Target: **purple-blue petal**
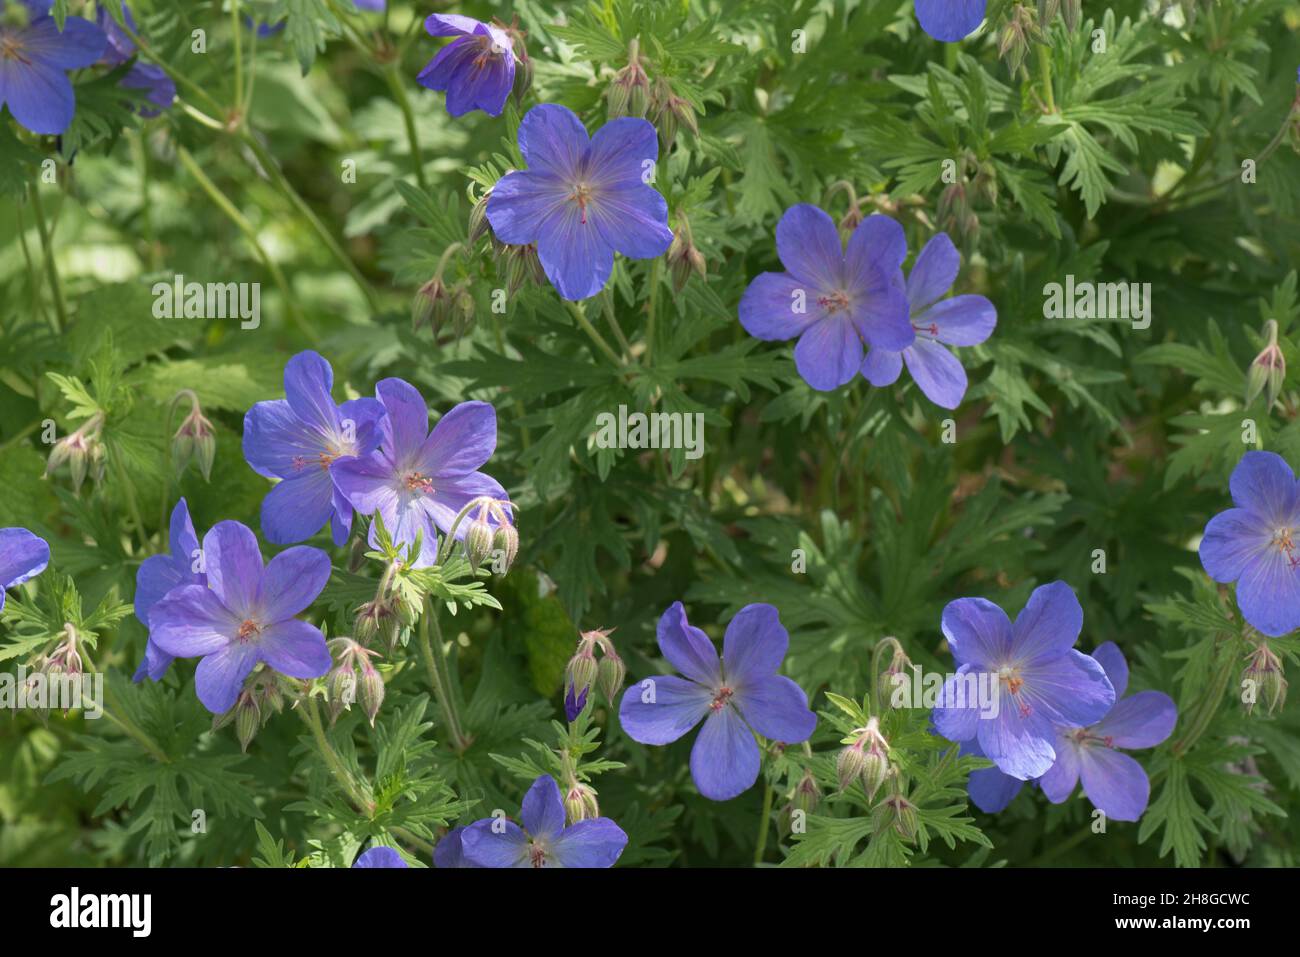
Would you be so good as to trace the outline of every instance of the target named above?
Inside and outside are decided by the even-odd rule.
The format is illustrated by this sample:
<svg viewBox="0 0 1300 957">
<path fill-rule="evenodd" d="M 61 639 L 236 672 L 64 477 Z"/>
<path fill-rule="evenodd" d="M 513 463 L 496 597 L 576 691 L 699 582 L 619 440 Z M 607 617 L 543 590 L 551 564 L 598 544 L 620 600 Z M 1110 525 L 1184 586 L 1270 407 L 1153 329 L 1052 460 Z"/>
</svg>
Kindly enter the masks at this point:
<svg viewBox="0 0 1300 957">
<path fill-rule="evenodd" d="M 1117 701 L 1123 696 L 1127 688 L 1129 677 L 1129 669 L 1126 659 L 1116 643 L 1112 641 L 1107 641 L 1097 647 L 1090 655 L 1101 665 L 1114 690 Z"/>
<path fill-rule="evenodd" d="M 1150 789 L 1149 778 L 1139 763 L 1128 755 L 1102 747 L 1083 748 L 1080 755 L 1080 775 L 1084 791 L 1095 807 L 1103 811 L 1110 820 L 1134 822 L 1141 817 L 1148 804 Z"/>
<path fill-rule="evenodd" d="M 986 0 L 915 0 L 915 10 L 922 29 L 933 38 L 945 42 L 958 42 L 973 33 L 984 19 L 986 8 Z"/>
<path fill-rule="evenodd" d="M 408 864 L 395 849 L 383 846 L 375 846 L 359 855 L 352 866 L 354 868 L 408 868 Z"/>
<path fill-rule="evenodd" d="M 625 848 L 628 840 L 627 834 L 612 820 L 605 818 L 594 818 L 580 821 L 565 829 L 551 841 L 550 849 L 555 863 L 563 868 L 608 868 L 613 866 Z"/>
<path fill-rule="evenodd" d="M 644 744 L 663 745 L 677 740 L 698 724 L 709 711 L 712 694 L 707 687 L 676 676 L 657 676 L 632 683 L 626 690 L 621 701 L 619 715 L 624 732 L 634 740 Z"/>
<path fill-rule="evenodd" d="M 949 603 L 944 609 L 941 620 L 941 627 L 949 648 L 958 664 L 970 664 L 982 666 L 987 670 L 993 670 L 1008 658 L 1012 645 L 1012 624 L 1002 609 L 994 603 L 982 598 L 961 598 Z"/>
<path fill-rule="evenodd" d="M 1013 629 L 1012 656 L 1018 661 L 1030 664 L 1059 658 L 1074 646 L 1082 629 L 1083 611 L 1074 590 L 1063 581 L 1056 581 L 1035 588 L 1026 605 L 1017 617 Z"/>
<path fill-rule="evenodd" d="M 533 839 L 551 839 L 565 827 L 565 811 L 559 787 L 554 778 L 548 775 L 541 775 L 535 780 L 523 798 L 521 809 L 521 820 L 524 827 Z"/>
<path fill-rule="evenodd" d="M 1144 691 L 1119 701 L 1103 719 L 1089 729 L 1090 733 L 1105 739 L 1110 746 L 1121 748 L 1143 748 L 1154 747 L 1170 737 L 1177 722 L 1177 709 L 1173 700 L 1166 694 L 1156 691 Z"/>
<path fill-rule="evenodd" d="M 863 344 L 854 323 L 847 315 L 838 314 L 824 318 L 810 326 L 801 334 L 794 351 L 796 367 L 800 375 L 810 386 L 820 391 L 831 391 L 851 381 L 861 366 L 863 359 Z"/>
<path fill-rule="evenodd" d="M 916 384 L 931 402 L 942 408 L 951 410 L 959 407 L 964 397 L 968 383 L 965 371 L 959 360 L 942 345 L 919 336 L 911 346 L 903 351 L 902 356 Z"/>
<path fill-rule="evenodd" d="M 724 637 L 722 661 L 725 677 L 732 686 L 741 686 L 777 673 L 788 649 L 789 635 L 780 620 L 778 610 L 770 604 L 756 603 L 743 607 L 728 624 Z"/>
<path fill-rule="evenodd" d="M 761 678 L 748 680 L 737 689 L 733 701 L 753 730 L 767 738 L 788 744 L 804 742 L 812 735 L 817 722 L 816 715 L 808 708 L 807 697 L 802 688 L 790 678 L 779 675 L 770 675 Z"/>
<path fill-rule="evenodd" d="M 691 680 L 710 687 L 716 686 L 720 678 L 720 664 L 714 645 L 702 630 L 689 624 L 683 604 L 679 601 L 672 604 L 660 618 L 657 627 L 657 641 L 663 655 L 677 670 Z"/>
<path fill-rule="evenodd" d="M 757 779 L 761 761 L 760 751 L 751 731 L 734 707 L 723 707 L 707 716 L 691 751 L 690 766 L 692 777 L 700 793 L 711 800 L 724 801 L 736 797 L 752 786 Z"/>
<path fill-rule="evenodd" d="M 520 827 L 512 822 L 499 818 L 490 818 L 476 822 L 464 829 L 460 837 L 465 860 L 470 866 L 482 868 L 521 868 L 530 866 L 528 837 Z"/>
</svg>

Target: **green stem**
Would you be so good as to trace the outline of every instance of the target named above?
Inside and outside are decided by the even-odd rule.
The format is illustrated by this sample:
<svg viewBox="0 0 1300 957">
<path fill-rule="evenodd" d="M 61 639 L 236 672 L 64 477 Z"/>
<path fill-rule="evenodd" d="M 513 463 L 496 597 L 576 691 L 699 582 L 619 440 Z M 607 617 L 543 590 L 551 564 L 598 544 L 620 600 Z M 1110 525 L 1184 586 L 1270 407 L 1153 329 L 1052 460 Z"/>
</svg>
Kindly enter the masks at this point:
<svg viewBox="0 0 1300 957">
<path fill-rule="evenodd" d="M 760 821 L 760 826 L 754 860 L 754 866 L 761 865 L 765 852 L 768 836 L 771 826 L 771 816 L 774 794 L 774 790 L 770 782 L 765 778 L 765 785 L 763 805 Z"/>
<path fill-rule="evenodd" d="M 397 64 L 393 64 L 384 71 L 389 87 L 402 114 L 407 138 L 412 157 L 416 179 L 421 190 L 427 191 L 428 186 L 421 147 L 412 107 Z"/>
<path fill-rule="evenodd" d="M 645 365 L 649 367 L 654 348 L 658 298 L 658 292 L 661 281 L 663 258 L 658 258 L 653 261 L 651 268 L 648 308 L 648 320 L 646 330 L 646 345 L 644 359 Z"/>
<path fill-rule="evenodd" d="M 620 368 L 624 367 L 624 362 L 619 356 L 588 320 L 581 306 L 574 302 L 565 300 L 565 304 L 580 327 L 584 330 L 601 352 Z"/>
<path fill-rule="evenodd" d="M 278 265 L 270 256 L 260 242 L 255 228 L 205 173 L 188 150 L 184 147 L 178 147 L 177 155 L 184 167 L 213 201 L 244 235 L 249 244 L 272 276 L 285 299 L 290 315 L 311 343 L 319 343 L 318 335 L 299 310 L 286 278 Z"/>
<path fill-rule="evenodd" d="M 33 312 L 38 313 L 42 319 L 50 322 L 53 329 L 53 321 L 46 311 L 40 293 L 40 278 L 27 241 L 26 228 L 21 206 L 15 206 L 19 242 L 27 270 L 28 281 L 30 288 Z"/>
<path fill-rule="evenodd" d="M 1180 757 L 1187 752 L 1206 731 L 1219 707 L 1235 666 L 1239 663 L 1238 650 L 1242 642 L 1242 636 L 1238 635 L 1228 641 L 1226 647 L 1220 647 L 1221 660 L 1206 685 L 1201 696 L 1188 712 L 1186 725 L 1182 737 L 1171 747 L 1174 757 Z"/>
<path fill-rule="evenodd" d="M 233 101 L 237 106 L 243 102 L 243 79 L 242 26 L 239 16 L 239 0 L 231 0 L 230 6 L 231 22 L 234 50 L 234 92 Z"/>
<path fill-rule="evenodd" d="M 612 292 L 607 288 L 601 292 L 600 296 L 602 304 L 602 309 L 608 323 L 625 355 L 630 359 L 632 355 L 632 347 L 624 334 L 616 317 Z"/>
<path fill-rule="evenodd" d="M 107 717 L 157 761 L 165 764 L 170 763 L 170 758 L 152 737 L 119 712 L 118 701 L 110 686 L 107 675 L 104 675 L 104 700 L 101 704 L 103 714 Z M 89 666 L 92 673 L 102 674 L 84 643 L 79 642 L 78 652 L 85 663 Z"/>
<path fill-rule="evenodd" d="M 317 748 L 327 768 L 355 806 L 369 817 L 373 817 L 375 810 L 375 804 L 361 785 L 357 783 L 337 752 L 328 740 L 314 699 L 307 697 L 301 706 L 297 709 L 310 730 Z"/>
<path fill-rule="evenodd" d="M 142 515 L 136 496 L 135 489 L 125 468 L 117 454 L 113 451 L 112 455 L 114 471 L 126 501 L 128 512 L 136 528 L 141 548 L 147 550 L 149 542 L 149 536 L 143 521 Z"/>
<path fill-rule="evenodd" d="M 444 644 L 435 606 L 431 596 L 426 596 L 419 629 L 419 644 L 430 684 L 436 696 L 445 721 L 453 750 L 460 754 L 468 748 L 470 742 L 462 729 L 455 701 L 452 695 L 450 679 L 445 670 L 446 664 Z M 435 650 L 431 645 L 430 632 L 431 628 L 438 646 Z"/>
<path fill-rule="evenodd" d="M 48 227 L 40 197 L 39 186 L 34 183 L 29 187 L 29 192 L 43 252 L 46 273 L 54 304 L 56 317 L 52 317 L 54 332 L 58 334 L 68 327 L 68 320 L 55 260 L 51 233 Z"/>
</svg>

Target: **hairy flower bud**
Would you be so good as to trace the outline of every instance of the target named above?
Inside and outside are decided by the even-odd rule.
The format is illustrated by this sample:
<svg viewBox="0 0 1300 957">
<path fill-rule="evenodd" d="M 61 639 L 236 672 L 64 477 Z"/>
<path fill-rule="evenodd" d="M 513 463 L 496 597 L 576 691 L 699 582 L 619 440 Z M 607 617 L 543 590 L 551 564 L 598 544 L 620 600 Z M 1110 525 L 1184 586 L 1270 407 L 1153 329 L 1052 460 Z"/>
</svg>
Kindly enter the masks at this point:
<svg viewBox="0 0 1300 957">
<path fill-rule="evenodd" d="M 878 677 L 877 692 L 878 709 L 882 711 L 892 707 L 895 689 L 900 675 L 907 675 L 913 665 L 897 639 L 892 637 L 884 639 L 884 644 L 892 650 L 890 662 Z"/>
<path fill-rule="evenodd" d="M 382 677 L 370 662 L 368 654 L 363 652 L 360 656 L 361 664 L 361 703 L 372 728 L 385 696 L 385 684 Z"/>
<path fill-rule="evenodd" d="M 1265 393 L 1268 407 L 1272 407 L 1281 392 L 1286 373 L 1286 364 L 1284 356 L 1278 344 L 1278 327 L 1275 320 L 1269 319 L 1264 327 L 1268 343 L 1252 362 L 1247 375 L 1246 404 L 1250 405 L 1261 393 Z"/>
<path fill-rule="evenodd" d="M 695 245 L 689 224 L 685 217 L 680 216 L 679 224 L 667 253 L 667 261 L 672 277 L 675 292 L 680 293 L 692 275 L 698 275 L 702 280 L 706 275 L 707 266 L 703 255 Z"/>
<path fill-rule="evenodd" d="M 801 811 L 805 814 L 810 814 L 815 811 L 821 800 L 822 792 L 815 778 L 810 770 L 806 770 L 795 787 L 790 797 L 790 804 L 792 809 Z"/>
<path fill-rule="evenodd" d="M 1252 713 L 1256 703 L 1262 703 L 1266 708 L 1269 715 L 1282 708 L 1285 702 L 1288 684 L 1285 678 L 1283 662 L 1269 646 L 1267 642 L 1261 641 L 1250 655 L 1249 662 L 1241 677 L 1241 687 L 1250 689 L 1253 693 L 1242 696 L 1247 713 Z"/>
<path fill-rule="evenodd" d="M 606 93 L 608 114 L 610 118 L 629 116 L 645 118 L 650 101 L 650 81 L 641 63 L 638 40 L 634 38 L 629 45 L 628 63 L 616 73 Z"/>
<path fill-rule="evenodd" d="M 176 398 L 189 397 L 191 404 L 191 410 L 172 437 L 172 458 L 178 472 L 184 470 L 191 460 L 197 463 L 205 481 L 210 480 L 210 472 L 215 457 L 216 443 L 215 430 L 211 422 L 203 415 L 197 396 L 191 390 L 184 390 Z"/>
<path fill-rule="evenodd" d="M 623 685 L 626 675 L 626 667 L 620 656 L 610 650 L 604 654 L 599 663 L 598 670 L 598 682 L 601 695 L 612 704 Z"/>
<path fill-rule="evenodd" d="M 589 784 L 574 781 L 565 792 L 563 801 L 569 823 L 574 824 L 583 820 L 595 819 L 600 816 L 597 792 Z"/>
<path fill-rule="evenodd" d="M 477 569 L 492 553 L 495 537 L 495 532 L 492 526 L 486 521 L 480 518 L 475 518 L 470 521 L 464 540 L 466 558 L 472 568 Z"/>
<path fill-rule="evenodd" d="M 1071 31 L 1077 30 L 1081 17 L 1081 0 L 1063 0 L 1061 5 L 1063 15 L 1067 28 Z"/>
<path fill-rule="evenodd" d="M 102 478 L 104 451 L 98 436 L 105 420 L 103 413 L 95 413 L 77 430 L 55 443 L 47 460 L 45 475 L 49 475 L 64 464 L 68 465 L 74 491 L 78 493 L 88 474 L 93 474 L 97 482 Z"/>
<path fill-rule="evenodd" d="M 580 694 L 587 691 L 598 678 L 599 666 L 588 642 L 581 642 L 578 650 L 571 658 L 566 667 L 566 673 L 567 685 L 574 690 L 575 695 Z"/>
<path fill-rule="evenodd" d="M 487 219 L 487 205 L 492 192 L 489 188 L 474 204 L 469 215 L 468 230 L 468 245 L 473 248 L 482 238 L 488 234 L 490 225 Z"/>
<path fill-rule="evenodd" d="M 240 692 L 239 697 L 233 709 L 236 735 L 241 747 L 241 751 L 246 752 L 249 745 L 256 735 L 261 725 L 261 715 L 258 703 L 254 695 L 248 689 Z"/>
<path fill-rule="evenodd" d="M 422 325 L 427 324 L 434 333 L 445 323 L 451 308 L 451 298 L 446 285 L 441 276 L 437 275 L 420 287 L 412 303 L 412 332 L 418 332 Z"/>
</svg>

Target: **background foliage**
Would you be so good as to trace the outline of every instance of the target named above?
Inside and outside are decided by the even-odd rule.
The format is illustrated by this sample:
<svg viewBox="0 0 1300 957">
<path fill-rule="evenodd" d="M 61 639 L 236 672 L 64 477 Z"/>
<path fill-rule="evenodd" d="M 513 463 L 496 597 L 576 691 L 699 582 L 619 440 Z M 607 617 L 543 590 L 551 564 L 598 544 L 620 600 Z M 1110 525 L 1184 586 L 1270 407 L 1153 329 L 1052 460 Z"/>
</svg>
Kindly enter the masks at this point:
<svg viewBox="0 0 1300 957">
<path fill-rule="evenodd" d="M 360 15 L 331 0 L 137 1 L 133 11 L 153 53 L 184 79 L 176 107 L 144 121 L 99 69 L 77 76 L 78 118 L 57 144 L 0 119 L 0 522 L 26 526 L 52 543 L 52 569 L 5 609 L 0 665 L 11 670 L 71 619 L 108 677 L 110 720 L 22 713 L 0 720 L 0 864 L 350 864 L 358 847 L 377 838 L 427 857 L 441 826 L 516 807 L 527 782 L 568 751 L 631 839 L 620 865 L 802 864 L 1295 864 L 1300 775 L 1297 708 L 1245 716 L 1232 690 L 1245 648 L 1233 599 L 1207 579 L 1193 550 L 1207 518 L 1227 506 L 1227 476 L 1246 447 L 1268 448 L 1300 463 L 1297 381 L 1287 378 L 1279 403 L 1244 406 L 1245 372 L 1272 318 L 1294 368 L 1300 155 L 1291 149 L 1300 47 L 1300 2 L 1086 2 L 1076 31 L 1057 18 L 1023 41 L 1003 29 L 1021 5 L 993 0 L 989 28 L 963 44 L 937 44 L 919 30 L 906 0 L 623 0 L 457 4 L 456 13 L 520 18 L 535 72 L 529 99 L 567 104 L 593 129 L 605 120 L 607 87 L 637 38 L 651 73 L 698 113 L 698 136 L 683 127 L 657 171 L 674 228 L 687 220 L 708 269 L 677 292 L 663 261 L 617 261 L 608 307 L 629 348 L 616 339 L 600 298 L 585 307 L 615 357 L 596 345 L 549 286 L 524 282 L 497 315 L 491 295 L 513 278 L 486 240 L 467 246 L 471 205 L 517 158 L 514 135 L 522 109 L 455 120 L 413 77 L 439 47 L 418 28 L 427 6 L 395 1 L 386 15 Z M 255 527 L 265 486 L 240 455 L 242 415 L 256 401 L 281 396 L 284 359 L 307 347 L 323 353 L 350 395 L 391 374 L 416 383 L 438 414 L 470 396 L 496 405 L 501 435 L 490 468 L 518 504 L 522 546 L 515 570 L 485 582 L 494 602 L 442 615 L 468 747 L 455 749 L 411 647 L 384 657 L 387 697 L 374 730 L 355 707 L 326 733 L 376 805 L 365 814 L 342 792 L 295 713 L 274 716 L 244 754 L 229 727 L 212 733 L 184 661 L 160 684 L 129 684 L 147 635 L 129 609 L 139 562 L 163 548 L 170 505 L 183 493 L 201 531 L 228 517 Z M 1133 687 L 1168 690 L 1182 717 L 1171 740 L 1138 756 L 1152 777 L 1152 804 L 1142 822 L 1093 836 L 1085 798 L 1054 807 L 1029 788 L 996 819 L 965 806 L 965 773 L 976 766 L 925 733 L 925 714 L 891 715 L 887 733 L 912 777 L 921 828 L 915 843 L 878 828 L 862 790 L 835 797 L 834 755 L 852 722 L 824 693 L 862 700 L 876 642 L 892 634 L 926 670 L 950 667 L 937 622 L 946 601 L 981 594 L 1015 613 L 1036 584 L 1062 578 L 1085 606 L 1084 651 L 1113 639 L 1134 667 Z M 962 291 L 984 293 L 999 309 L 994 338 L 962 353 L 973 383 L 946 444 L 942 411 L 909 384 L 814 393 L 795 373 L 788 345 L 751 340 L 735 313 L 750 278 L 777 265 L 773 227 L 787 205 L 813 201 L 842 218 L 849 198 L 836 181 L 851 183 L 864 212 L 886 211 L 905 224 L 913 252 L 944 228 L 963 250 Z M 562 722 L 561 673 L 581 631 L 608 626 L 633 678 L 660 673 L 653 624 L 678 597 L 714 637 L 744 603 L 774 602 L 793 638 L 787 668 L 823 716 L 810 749 L 771 756 L 759 786 L 723 805 L 699 797 L 686 770 L 689 741 L 651 750 L 628 740 L 603 699 L 572 728 Z M 596 415 L 622 405 L 705 414 L 705 457 L 601 450 L 589 443 Z M 178 274 L 200 281 L 262 282 L 263 325 L 153 318 L 150 285 Z M 1153 322 L 1043 319 L 1043 287 L 1067 277 L 1152 284 Z M 44 421 L 64 436 L 96 411 L 104 413 L 105 473 L 74 494 L 65 473 L 45 477 Z M 168 404 L 182 387 L 195 390 L 218 435 L 211 480 L 169 463 Z M 452 244 L 446 276 L 472 299 L 472 321 L 412 329 L 412 305 Z M 371 583 L 320 535 L 338 568 L 323 618 L 330 634 L 347 634 Z M 802 836 L 776 829 L 790 794 L 809 771 L 823 793 Z M 242 90 L 235 90 L 235 31 L 241 15 L 288 22 L 284 33 L 258 38 L 239 28 Z M 939 178 L 943 160 L 957 160 L 961 192 Z M 56 161 L 57 183 L 39 183 L 42 159 Z M 1241 183 L 1245 159 L 1258 161 L 1258 182 Z M 202 28 L 208 52 L 191 53 L 191 31 Z M 1294 638 L 1273 645 L 1294 665 Z M 418 166 L 401 103 L 418 134 Z"/>
</svg>

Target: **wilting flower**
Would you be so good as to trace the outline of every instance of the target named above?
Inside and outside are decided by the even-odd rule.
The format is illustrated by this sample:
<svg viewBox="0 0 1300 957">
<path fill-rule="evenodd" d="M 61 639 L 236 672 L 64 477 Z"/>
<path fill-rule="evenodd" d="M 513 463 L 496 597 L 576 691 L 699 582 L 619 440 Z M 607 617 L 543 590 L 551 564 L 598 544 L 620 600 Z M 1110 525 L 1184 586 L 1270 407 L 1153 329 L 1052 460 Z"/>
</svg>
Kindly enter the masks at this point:
<svg viewBox="0 0 1300 957">
<path fill-rule="evenodd" d="M 356 868 L 405 868 L 409 866 L 397 851 L 392 848 L 384 846 L 374 846 L 358 856 L 351 867 Z"/>
<path fill-rule="evenodd" d="M 374 398 L 359 398 L 336 405 L 331 396 L 334 375 L 328 362 L 315 352 L 307 351 L 292 357 L 286 365 L 284 378 L 286 399 L 256 403 L 244 417 L 243 454 L 252 468 L 265 477 L 283 479 L 266 495 L 261 508 L 261 528 L 269 541 L 281 545 L 310 539 L 328 520 L 336 546 L 345 543 L 351 527 L 353 509 L 331 478 L 331 465 L 338 458 L 371 454 L 379 442 L 384 409 Z"/>
<path fill-rule="evenodd" d="M 566 815 L 559 787 L 552 777 L 544 775 L 535 780 L 524 798 L 520 816 L 524 828 L 499 817 L 483 819 L 467 827 L 459 836 L 465 859 L 470 865 L 487 868 L 524 868 L 528 867 L 611 868 L 627 844 L 627 835 L 613 820 L 598 817 L 584 820 L 565 827 Z"/>
<path fill-rule="evenodd" d="M 915 0 L 915 10 L 922 29 L 933 38 L 946 42 L 960 41 L 975 31 L 985 17 L 986 0 Z"/>
<path fill-rule="evenodd" d="M 959 668 L 943 686 L 940 703 L 932 713 L 937 733 L 955 742 L 965 742 L 977 737 L 981 751 L 1004 772 L 1023 781 L 1040 776 L 1051 767 L 1057 756 L 1054 745 L 1057 726 L 1085 727 L 1101 719 L 1115 702 L 1115 692 L 1100 663 L 1073 648 L 1082 628 L 1082 609 L 1071 587 L 1060 581 L 1036 588 L 1013 626 L 1000 607 L 981 598 L 963 598 L 949 603 L 942 614 L 942 629 Z M 991 702 L 973 701 L 968 689 L 986 675 L 993 682 Z"/>
<path fill-rule="evenodd" d="M 657 258 L 668 249 L 674 236 L 667 224 L 667 200 L 648 183 L 658 156 L 658 139 L 654 127 L 642 118 L 622 117 L 609 121 L 590 138 L 577 115 L 561 105 L 543 104 L 530 109 L 519 126 L 518 145 L 529 169 L 509 172 L 493 187 L 486 214 L 498 241 L 514 245 L 537 244 L 537 252 L 547 277 L 565 300 L 583 300 L 602 290 L 612 272 L 614 252 L 636 259 Z"/>
<path fill-rule="evenodd" d="M 664 675 L 634 683 L 624 694 L 619 717 L 627 734 L 640 743 L 662 745 L 678 740 L 703 720 L 704 724 L 690 755 L 691 774 L 701 794 L 713 800 L 728 800 L 747 790 L 758 778 L 761 754 L 754 733 L 785 743 L 805 742 L 815 729 L 816 717 L 808 708 L 805 692 L 791 679 L 777 674 L 790 640 L 774 606 L 754 603 L 741 609 L 726 628 L 721 660 L 706 633 L 688 623 L 682 603 L 676 602 L 661 616 L 656 634 L 662 655 L 686 677 Z"/>
<path fill-rule="evenodd" d="M 61 32 L 50 13 L 54 0 L 0 0 L 0 106 L 6 106 L 20 125 L 36 134 L 62 134 L 70 126 L 75 110 L 74 89 L 66 73 L 71 70 L 91 66 L 103 53 L 108 42 L 102 31 L 92 23 L 79 17 L 68 16 Z"/>
<path fill-rule="evenodd" d="M 387 414 L 380 424 L 380 448 L 368 455 L 338 460 L 330 469 L 338 487 L 357 511 L 368 516 L 378 512 L 394 543 L 410 545 L 420 536 L 422 545 L 415 567 L 428 567 L 437 561 L 437 528 L 449 534 L 459 512 L 472 501 L 481 497 L 508 502 L 506 491 L 496 480 L 477 470 L 491 457 L 496 445 L 496 415 L 492 405 L 477 401 L 461 403 L 444 415 L 430 433 L 428 426 L 428 410 L 422 395 L 406 381 L 392 377 L 379 382 L 375 391 Z M 471 524 L 461 521 L 455 536 L 463 539 Z M 370 544 L 377 545 L 377 528 L 371 524 Z"/>
<path fill-rule="evenodd" d="M 1102 720 L 1088 727 L 1058 727 L 1056 744 L 1057 760 L 1039 782 L 1047 798 L 1058 805 L 1067 799 L 1080 779 L 1085 793 L 1094 806 L 1112 820 L 1137 821 L 1146 809 L 1151 785 L 1146 773 L 1137 761 L 1116 749 L 1148 748 L 1156 746 L 1169 737 L 1177 721 L 1177 709 L 1172 699 L 1160 691 L 1145 691 L 1122 699 L 1128 680 L 1128 665 L 1120 649 L 1112 642 L 1106 642 L 1093 651 L 1093 657 L 1102 665 L 1118 699 Z"/>
<path fill-rule="evenodd" d="M 941 300 L 956 280 L 960 264 L 960 255 L 948 236 L 942 232 L 930 240 L 919 255 L 907 280 L 906 290 L 915 342 L 901 352 L 872 347 L 862 365 L 862 373 L 875 387 L 890 385 L 898 379 L 904 362 L 923 393 L 935 404 L 948 409 L 959 407 L 967 387 L 967 377 L 961 362 L 944 346 L 971 346 L 984 342 L 992 333 L 998 319 L 993 304 L 983 296 L 963 295 Z"/>
<path fill-rule="evenodd" d="M 153 607 L 149 616 L 151 638 L 164 653 L 177 657 L 202 657 L 194 676 L 198 699 L 214 714 L 223 714 L 235 704 L 246 677 L 260 661 L 291 678 L 309 679 L 326 675 L 333 661 L 320 628 L 295 618 L 315 601 L 330 577 L 330 560 L 322 550 L 300 545 L 278 554 L 265 567 L 254 532 L 236 521 L 223 521 L 214 526 L 203 539 L 203 555 L 208 585 L 183 585 L 174 589 Z"/>
<path fill-rule="evenodd" d="M 442 49 L 418 75 L 418 82 L 427 88 L 447 92 L 446 107 L 451 116 L 458 117 L 477 108 L 493 116 L 499 116 L 512 89 L 515 77 L 515 57 L 510 36 L 499 28 L 462 15 L 448 14 L 432 14 L 425 21 L 425 32 L 434 37 L 454 36 L 458 38 Z"/>
<path fill-rule="evenodd" d="M 175 83 L 159 65 L 136 61 L 121 82 L 122 87 L 147 91 L 147 99 L 154 107 L 142 107 L 140 111 L 144 117 L 153 117 L 171 106 L 177 97 Z M 127 62 L 135 53 L 135 45 L 126 32 L 115 22 L 105 6 L 99 5 L 96 23 L 104 32 L 108 42 L 102 59 L 112 67 Z M 122 13 L 124 21 L 132 33 L 138 32 L 129 6 L 122 4 Z"/>
<path fill-rule="evenodd" d="M 786 211 L 776 229 L 777 251 L 786 273 L 764 272 L 752 280 L 739 305 L 740 322 L 751 335 L 764 340 L 799 339 L 793 354 L 800 375 L 815 389 L 829 391 L 850 382 L 863 365 L 863 342 L 875 349 L 902 351 L 914 342 L 901 266 L 906 256 L 906 241 L 901 225 L 883 214 L 866 218 L 854 231 L 844 249 L 832 218 L 816 206 L 799 203 Z"/>
<path fill-rule="evenodd" d="M 207 579 L 199 561 L 199 543 L 185 499 L 180 498 L 170 517 L 169 538 L 170 554 L 149 556 L 137 571 L 134 610 L 137 618 L 148 630 L 150 610 L 175 588 L 185 585 L 206 585 Z M 140 682 L 146 675 L 153 681 L 159 681 L 174 659 L 157 645 L 151 634 L 147 644 L 145 654 L 133 677 L 134 682 Z"/>
<path fill-rule="evenodd" d="M 1235 506 L 1210 519 L 1198 550 L 1203 566 L 1211 578 L 1220 583 L 1237 582 L 1237 602 L 1248 624 L 1271 637 L 1280 637 L 1300 626 L 1300 559 L 1295 540 L 1300 531 L 1300 494 L 1294 474 L 1283 458 L 1272 452 L 1247 451 L 1230 476 L 1230 493 Z"/>
<path fill-rule="evenodd" d="M 5 589 L 18 586 L 40 574 L 48 565 L 50 554 L 49 546 L 45 541 L 28 530 L 20 527 L 0 528 L 0 611 L 5 605 Z"/>
</svg>

